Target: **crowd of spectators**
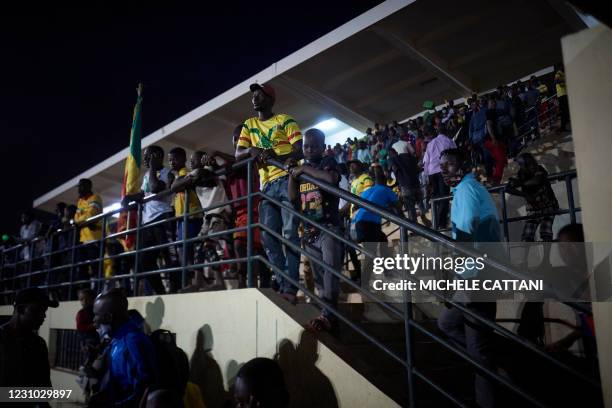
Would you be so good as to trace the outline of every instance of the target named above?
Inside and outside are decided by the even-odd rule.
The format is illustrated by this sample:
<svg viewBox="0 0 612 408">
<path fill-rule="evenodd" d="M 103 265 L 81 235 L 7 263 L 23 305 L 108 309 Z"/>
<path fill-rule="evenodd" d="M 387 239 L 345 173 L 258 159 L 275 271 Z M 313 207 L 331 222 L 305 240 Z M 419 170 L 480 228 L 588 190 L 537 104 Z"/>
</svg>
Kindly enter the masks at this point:
<svg viewBox="0 0 612 408">
<path fill-rule="evenodd" d="M 288 170 L 305 157 L 305 162 L 323 160 L 327 169 L 337 176 L 332 184 L 393 211 L 411 221 L 442 230 L 449 228 L 449 200 L 439 201 L 433 213 L 429 212 L 431 199 L 450 195 L 450 189 L 442 177 L 441 152 L 455 148 L 461 149 L 478 179 L 488 186 L 500 183 L 509 158 L 515 158 L 528 140 L 538 138 L 540 129 L 553 124 L 549 87 L 533 76 L 529 81 L 500 87 L 485 95 L 470 95 L 462 105 L 449 101 L 439 110 L 430 101 L 424 114 L 402 123 L 376 124 L 361 138 L 348 139 L 344 144 L 325 145 L 324 136 L 320 159 L 308 160 L 299 124 L 290 115 L 271 112 L 277 95 L 269 84 L 251 86 L 253 107 L 257 115 L 236 126 L 232 136 L 236 155 L 215 151 L 195 151 L 189 158 L 182 147 L 174 147 L 168 152 L 158 145 L 147 146 L 143 155 L 144 172 L 141 192 L 124 198 L 123 204 L 142 200 L 142 230 L 139 244 L 141 248 L 156 247 L 141 254 L 137 264 L 138 272 L 150 272 L 160 269 L 178 269 L 180 265 L 206 264 L 203 268 L 190 270 L 187 283 L 182 281 L 180 273 L 148 274 L 137 288 L 127 277 L 117 284 L 127 287 L 131 293 L 169 293 L 224 289 L 228 278 L 238 279 L 238 287 L 272 285 L 289 301 L 295 303 L 297 290 L 293 282 L 299 281 L 300 254 L 289 248 L 283 249 L 280 242 L 264 229 L 254 228 L 254 253 L 267 256 L 272 268 L 286 272 L 273 274 L 262 262 L 256 262 L 248 283 L 245 263 L 222 265 L 217 261 L 246 256 L 246 230 L 223 235 L 226 229 L 246 227 L 248 217 L 246 200 L 224 203 L 246 195 L 248 190 L 246 168 L 233 169 L 231 165 L 250 156 L 257 157 L 258 177 L 254 177 L 251 190 L 263 192 L 271 198 L 292 206 L 303 206 L 303 213 L 316 221 L 332 219 L 331 225 L 357 242 L 386 242 L 379 216 L 341 200 L 332 214 L 328 213 L 330 198 L 319 192 L 303 195 L 300 202 L 290 197 Z M 102 211 L 103 204 L 90 179 L 81 179 L 78 184 L 78 202 L 74 205 L 58 204 L 54 217 L 47 229 L 28 211 L 23 214 L 21 230 L 16 242 L 30 242 L 37 237 L 36 245 L 24 245 L 18 254 L 5 253 L 5 265 L 18 260 L 31 261 L 31 270 L 79 263 L 74 270 L 58 268 L 51 282 L 46 282 L 44 273 L 23 280 L 16 286 L 78 281 L 77 289 L 93 286 L 86 280 L 128 274 L 137 266 L 134 257 L 113 257 L 126 250 L 117 238 L 107 239 L 103 248 L 98 244 L 102 234 L 102 221 L 85 222 Z M 519 161 L 522 169 L 518 177 L 510 180 L 509 192 L 526 196 L 530 214 L 539 217 L 526 223 L 523 240 L 531 241 L 539 225 L 542 240 L 549 241 L 556 199 L 542 202 L 552 192 L 527 185 L 522 192 L 516 190 L 534 170 L 539 184 L 545 183 L 546 171 L 531 157 L 524 156 Z M 252 222 L 260 222 L 298 246 L 311 240 L 309 226 L 300 231 L 299 222 L 286 209 L 256 198 L 253 203 Z M 566 98 L 563 71 L 554 75 L 557 95 Z M 558 101 L 562 131 L 568 124 L 565 102 Z M 355 270 L 359 271 L 361 262 L 352 248 L 346 248 Z M 185 245 L 169 245 L 173 241 L 184 238 L 194 240 L 199 236 L 208 237 Z M 271 158 L 285 162 L 285 170 L 265 162 Z M 13 269 L 14 277 L 27 268 L 26 262 Z M 116 225 L 107 222 L 107 235 L 115 232 Z M 81 244 L 73 256 L 70 250 L 73 242 Z M 362 276 L 353 272 L 352 278 L 358 282 Z M 67 289 L 62 288 L 60 297 L 67 298 Z M 183 220 L 184 211 L 195 214 Z M 158 194 L 170 188 L 173 194 Z M 96 261 L 101 255 L 108 257 L 102 262 Z M 79 227 L 76 237 L 74 225 Z"/>
<path fill-rule="evenodd" d="M 251 84 L 253 110 L 257 114 L 235 128 L 232 137 L 236 154 L 196 151 L 188 158 L 185 149 L 176 146 L 166 154 L 161 146 L 148 146 L 143 154 L 145 169 L 141 192 L 124 198 L 123 207 L 132 201 L 142 202 L 142 228 L 140 248 L 154 247 L 137 256 L 98 260 L 100 256 L 117 254 L 125 250 L 113 239 L 100 246 L 103 222 L 86 220 L 102 212 L 103 205 L 90 179 L 79 180 L 77 206 L 58 204 L 55 218 L 46 233 L 29 212 L 23 215 L 19 241 L 24 243 L 44 233 L 47 239 L 21 249 L 18 259 L 44 262 L 48 268 L 78 262 L 71 280 L 79 282 L 76 293 L 83 307 L 76 319 L 84 350 L 106 352 L 112 355 L 108 385 L 97 383 L 93 389 L 110 392 L 94 398 L 108 398 L 121 406 L 132 406 L 147 394 L 149 401 L 179 401 L 187 385 L 150 388 L 160 379 L 158 348 L 128 313 L 125 294 L 187 292 L 225 289 L 227 279 L 237 279 L 239 287 L 273 287 L 286 301 L 296 304 L 300 277 L 300 253 L 294 248 L 303 248 L 316 289 L 323 303 L 320 315 L 309 323 L 313 331 L 335 331 L 338 326 L 336 311 L 340 290 L 339 280 L 345 248 L 354 266 L 353 280 L 367 279 L 372 264 L 366 257 L 363 261 L 333 235 L 345 235 L 375 253 L 387 242 L 380 214 L 350 203 L 320 187 L 320 183 L 340 188 L 416 223 L 445 230 L 449 226 L 454 240 L 468 242 L 496 242 L 501 240 L 497 210 L 486 187 L 500 183 L 509 158 L 516 158 L 520 168 L 518 176 L 510 179 L 507 192 L 524 197 L 531 220 L 526 221 L 522 239 L 533 242 L 539 226 L 542 241 L 552 241 L 552 225 L 558 204 L 543 167 L 531 155 L 520 151 L 530 139 L 538 139 L 541 128 L 552 126 L 548 88 L 533 76 L 527 83 L 518 82 L 483 96 L 471 95 L 462 106 L 449 101 L 441 110 L 429 109 L 422 115 L 403 123 L 376 124 L 361 137 L 333 146 L 325 144 L 326 136 L 320 129 L 308 129 L 303 135 L 296 120 L 288 114 L 272 112 L 277 93 L 271 85 Z M 484 350 L 491 343 L 489 332 L 473 328 L 464 312 L 451 308 L 440 315 L 439 326 L 451 339 L 465 346 L 469 355 L 487 367 L 495 367 Z M 274 371 L 269 362 L 260 361 L 243 366 L 243 379 L 236 384 L 237 406 L 252 406 L 258 366 Z M 253 276 L 247 276 L 244 262 L 225 264 L 219 261 L 246 257 L 246 231 L 249 217 L 264 227 L 254 230 L 253 253 L 267 257 L 268 263 L 256 262 Z M 477 402 L 482 406 L 494 406 L 494 393 L 488 380 L 477 376 L 475 386 Z M 111 280 L 113 275 L 128 273 L 138 265 L 138 272 L 174 269 L 163 274 L 146 273 L 142 290 L 125 278 L 120 282 Z M 67 268 L 54 273 L 30 278 L 30 285 L 68 281 Z M 495 303 L 470 302 L 470 308 L 484 317 L 495 318 Z M 249 181 L 245 167 L 235 169 L 233 164 L 250 157 L 255 161 L 259 175 Z M 273 200 L 256 200 L 249 215 L 244 197 L 248 191 L 260 191 Z M 428 219 L 429 199 L 447 196 L 452 192 L 453 202 L 442 201 Z M 189 267 L 192 282 L 181 282 L 181 266 Z M 562 131 L 568 124 L 565 108 L 559 100 Z M 558 96 L 564 85 L 561 70 L 555 76 Z M 99 275 L 109 278 L 105 287 L 94 282 Z M 288 398 L 276 396 L 275 406 L 285 406 Z M 82 244 L 74 254 L 69 250 L 75 240 Z M 190 239 L 187 244 L 171 245 L 177 239 Z M 94 302 L 92 288 L 103 291 Z M 94 368 L 96 359 L 89 356 L 85 359 Z M 279 235 L 293 245 L 282 245 Z M 40 251 L 48 256 L 37 256 L 29 251 Z M 59 290 L 63 301 L 70 295 Z M 280 160 L 282 168 L 270 163 Z"/>
<path fill-rule="evenodd" d="M 188 356 L 176 345 L 174 333 L 162 329 L 147 333 L 143 318 L 137 310 L 128 310 L 128 302 L 124 290 L 112 289 L 95 297 L 93 292 L 87 288 L 78 292 L 83 308 L 77 313 L 76 320 L 80 348 L 84 352 L 77 382 L 84 391 L 86 404 L 90 407 L 157 408 L 205 408 L 201 387 L 190 381 Z M 59 308 L 59 302 L 37 287 L 20 290 L 15 297 L 13 314 L 8 322 L 0 326 L 0 387 L 51 387 L 48 345 L 36 332 L 44 322 L 48 308 Z M 283 373 L 277 361 L 265 358 L 255 358 L 243 364 L 236 376 L 234 387 L 223 407 L 257 407 L 287 408 L 290 400 Z M 24 404 L 24 406 L 49 407 L 47 403 Z M 65 392 L 72 392 L 72 388 L 66 388 Z"/>
</svg>

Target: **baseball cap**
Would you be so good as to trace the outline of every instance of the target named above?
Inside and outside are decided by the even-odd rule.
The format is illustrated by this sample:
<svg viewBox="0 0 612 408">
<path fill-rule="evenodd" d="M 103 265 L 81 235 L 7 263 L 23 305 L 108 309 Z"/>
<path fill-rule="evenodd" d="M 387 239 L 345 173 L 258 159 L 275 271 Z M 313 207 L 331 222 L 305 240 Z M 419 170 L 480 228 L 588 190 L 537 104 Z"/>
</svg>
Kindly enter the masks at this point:
<svg viewBox="0 0 612 408">
<path fill-rule="evenodd" d="M 265 94 L 270 97 L 274 100 L 276 99 L 276 95 L 275 90 L 271 85 L 266 83 L 266 84 L 261 85 L 257 83 L 254 83 L 249 86 L 251 92 L 255 92 L 256 90 L 260 90 Z"/>
<path fill-rule="evenodd" d="M 59 302 L 57 300 L 51 299 L 49 297 L 41 288 L 35 287 L 20 290 L 15 297 L 14 305 L 33 304 L 39 304 L 47 307 L 56 308 L 59 306 Z"/>
</svg>

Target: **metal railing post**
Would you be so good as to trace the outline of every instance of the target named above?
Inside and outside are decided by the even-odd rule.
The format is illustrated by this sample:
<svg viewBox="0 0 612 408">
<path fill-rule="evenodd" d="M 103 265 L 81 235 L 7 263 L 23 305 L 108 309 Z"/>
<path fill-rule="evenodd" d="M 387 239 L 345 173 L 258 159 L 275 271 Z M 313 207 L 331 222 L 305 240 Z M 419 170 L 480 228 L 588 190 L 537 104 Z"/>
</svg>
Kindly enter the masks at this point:
<svg viewBox="0 0 612 408">
<path fill-rule="evenodd" d="M 183 289 L 187 286 L 187 272 L 186 268 L 187 264 L 187 250 L 188 242 L 187 244 L 188 235 L 187 230 L 188 226 L 189 200 L 189 190 L 186 188 L 184 192 L 184 206 L 182 228 L 182 241 L 181 278 L 181 283 Z"/>
<path fill-rule="evenodd" d="M 412 317 L 412 303 L 411 294 L 405 290 L 403 291 L 404 311 L 404 326 L 405 338 L 406 358 L 407 376 L 408 398 L 408 406 L 412 408 L 416 407 L 416 389 L 414 380 L 413 359 L 413 340 L 411 323 Z M 402 226 L 400 228 L 400 254 L 404 254 L 406 250 L 406 242 L 408 238 L 406 228 Z M 403 268 L 403 279 L 406 279 L 406 270 Z"/>
<path fill-rule="evenodd" d="M 137 218 L 136 222 L 135 243 L 135 255 L 134 266 L 132 270 L 133 280 L 134 294 L 136 294 L 138 289 L 138 280 L 137 276 L 139 272 L 140 268 L 140 260 L 141 256 L 140 249 L 140 242 L 141 238 L 140 234 L 140 230 L 142 222 L 142 204 L 138 202 L 137 207 Z"/>
<path fill-rule="evenodd" d="M 18 253 L 19 253 L 18 249 L 13 249 L 13 258 L 12 256 L 13 262 L 13 269 L 12 286 L 12 290 L 14 293 L 16 287 L 16 283 L 18 278 L 18 270 L 19 266 L 17 265 L 18 257 Z"/>
<path fill-rule="evenodd" d="M 28 273 L 26 280 L 27 284 L 26 287 L 30 287 L 31 285 L 31 277 L 33 261 L 34 250 L 33 252 L 34 245 L 32 240 L 30 240 L 27 245 L 28 245 L 28 251 L 29 258 L 27 264 L 27 275 Z"/>
<path fill-rule="evenodd" d="M 74 268 L 76 257 L 76 253 L 77 237 L 79 230 L 76 226 L 71 227 L 72 233 L 72 239 L 71 260 L 69 272 L 68 300 L 72 300 L 72 295 L 74 276 Z"/>
<path fill-rule="evenodd" d="M 437 231 L 438 227 L 437 225 L 436 208 L 437 201 L 432 199 L 431 202 L 432 223 L 432 229 Z"/>
<path fill-rule="evenodd" d="M 53 249 L 54 233 L 51 233 L 49 237 L 49 242 L 47 247 L 49 250 L 48 262 L 47 267 L 47 276 L 46 285 L 50 285 L 52 281 L 51 277 L 51 270 L 53 266 L 52 263 L 53 255 L 52 255 L 54 251 Z"/>
<path fill-rule="evenodd" d="M 98 278 L 96 287 L 97 287 L 100 294 L 103 290 L 103 283 L 102 278 L 104 274 L 104 261 L 106 232 L 107 220 L 107 215 L 102 218 L 102 228 L 100 241 L 98 265 Z"/>
<path fill-rule="evenodd" d="M 573 191 L 572 180 L 571 175 L 567 175 L 565 178 L 566 190 L 570 215 L 570 219 L 572 224 L 576 224 L 576 212 Z"/>
<path fill-rule="evenodd" d="M 4 290 L 5 282 L 5 278 L 6 272 L 4 267 L 5 255 L 6 254 L 5 249 L 2 249 L 0 253 L 0 283 L 3 283 L 0 287 L 3 291 Z"/>
<path fill-rule="evenodd" d="M 508 243 L 510 242 L 509 235 L 508 222 L 507 211 L 506 192 L 506 188 L 504 185 L 500 192 L 501 195 L 502 213 L 503 229 L 505 238 Z"/>
<path fill-rule="evenodd" d="M 253 253 L 253 235 L 252 226 L 253 196 L 252 198 L 253 190 L 252 160 L 249 160 L 247 164 L 247 266 L 247 287 L 251 288 L 256 286 L 253 270 L 252 260 L 251 260 Z"/>
</svg>

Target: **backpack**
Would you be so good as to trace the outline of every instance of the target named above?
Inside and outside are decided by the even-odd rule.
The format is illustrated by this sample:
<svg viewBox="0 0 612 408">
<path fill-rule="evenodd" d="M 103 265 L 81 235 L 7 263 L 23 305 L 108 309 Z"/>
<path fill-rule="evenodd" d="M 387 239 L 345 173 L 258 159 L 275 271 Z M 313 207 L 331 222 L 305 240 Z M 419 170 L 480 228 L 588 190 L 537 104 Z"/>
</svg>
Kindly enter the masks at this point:
<svg viewBox="0 0 612 408">
<path fill-rule="evenodd" d="M 189 377 L 189 362 L 186 353 L 176 345 L 176 334 L 167 330 L 159 329 L 152 332 L 149 336 L 156 353 L 158 364 L 158 374 L 155 388 L 160 389 L 166 389 L 174 391 L 175 395 L 182 400 Z"/>
</svg>

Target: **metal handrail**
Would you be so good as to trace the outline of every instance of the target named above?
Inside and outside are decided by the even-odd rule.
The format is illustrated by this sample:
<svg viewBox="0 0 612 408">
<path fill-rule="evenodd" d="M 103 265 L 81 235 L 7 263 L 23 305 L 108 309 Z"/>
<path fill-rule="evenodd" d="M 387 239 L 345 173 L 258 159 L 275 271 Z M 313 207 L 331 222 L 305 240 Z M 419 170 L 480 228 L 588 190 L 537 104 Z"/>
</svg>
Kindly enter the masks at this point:
<svg viewBox="0 0 612 408">
<path fill-rule="evenodd" d="M 538 108 L 540 104 L 545 103 L 558 97 L 556 93 L 548 97 L 544 98 L 535 105 L 526 109 L 524 113 L 530 112 L 530 111 Z M 521 125 L 518 129 L 522 129 L 523 128 L 527 125 L 529 125 L 529 121 L 527 121 Z M 551 112 L 556 108 L 551 108 L 546 111 L 545 113 Z M 544 115 L 540 113 L 538 113 L 537 118 Z"/>
<path fill-rule="evenodd" d="M 505 386 L 517 394 L 538 406 L 543 406 L 529 394 L 506 379 L 485 367 L 464 352 L 428 330 L 411 318 L 411 304 L 405 301 L 405 308 L 403 313 L 381 301 L 323 262 L 306 252 L 265 225 L 252 223 L 250 218 L 246 226 L 211 234 L 207 237 L 227 235 L 232 232 L 247 230 L 247 257 L 230 260 L 224 260 L 193 265 L 186 265 L 184 255 L 182 265 L 165 269 L 136 273 L 138 260 L 132 273 L 117 275 L 107 278 L 101 275 L 103 260 L 131 256 L 136 256 L 142 252 L 180 244 L 185 248 L 188 244 L 207 238 L 202 236 L 186 238 L 186 228 L 183 228 L 184 235 L 173 242 L 140 249 L 138 242 L 135 250 L 111 256 L 105 256 L 103 250 L 105 240 L 110 238 L 103 233 L 100 243 L 100 253 L 97 259 L 76 263 L 74 257 L 76 244 L 63 252 L 72 250 L 72 263 L 61 268 L 71 268 L 70 282 L 55 284 L 50 283 L 43 288 L 54 288 L 67 286 L 70 290 L 74 284 L 94 282 L 99 283 L 120 279 L 133 278 L 136 286 L 136 279 L 157 274 L 182 272 L 184 281 L 186 271 L 211 266 L 246 262 L 249 272 L 253 261 L 261 261 L 301 290 L 373 344 L 389 355 L 408 370 L 411 403 L 414 402 L 413 377 L 419 378 L 457 405 L 463 406 L 460 400 L 447 392 L 417 369 L 411 359 L 411 327 L 423 332 L 443 346 L 454 352 L 474 366 L 486 376 Z M 265 231 L 290 249 L 306 255 L 315 263 L 367 296 L 396 316 L 403 317 L 406 333 L 406 360 L 368 334 L 361 328 L 332 308 L 262 256 L 252 254 L 252 228 L 259 228 Z M 400 237 L 402 243 L 407 230 L 469 256 L 479 256 L 480 252 L 474 249 L 462 247 L 452 239 L 440 233 L 405 219 L 359 197 L 302 173 L 300 180 L 316 184 L 324 191 L 338 196 L 351 203 L 376 213 L 400 227 Z M 273 199 L 262 192 L 256 193 L 251 191 L 251 170 L 253 159 L 236 163 L 231 168 L 247 165 L 249 190 L 246 196 L 190 213 L 187 204 L 183 215 L 161 220 L 159 224 L 181 219 L 186 220 L 192 216 L 236 202 L 246 200 L 248 209 L 252 209 L 252 199 L 258 196 L 279 206 L 306 222 L 320 229 L 346 245 L 360 250 L 366 256 L 373 257 L 374 255 L 323 225 L 310 221 L 299 212 L 283 203 Z M 602 387 L 598 383 L 558 361 L 526 340 L 495 323 L 490 321 L 435 292 L 430 292 L 499 333 L 541 356 L 558 367 L 596 387 Z M 72 272 L 75 266 L 99 262 L 98 277 L 80 281 L 72 281 Z M 489 266 L 515 277 L 526 278 L 523 273 L 490 257 L 483 262 Z M 134 207 L 138 208 L 140 213 L 141 203 L 132 202 L 126 207 L 92 217 L 79 226 L 87 225 L 92 222 L 101 221 L 105 223 L 107 218 L 113 214 Z M 153 225 L 140 225 L 140 215 L 136 228 L 112 235 L 112 237 L 133 233 L 138 237 L 141 230 Z M 173 192 L 166 190 L 145 198 L 142 203 Z M 17 279 L 34 275 L 30 272 L 13 277 L 13 282 Z M 283 168 L 283 164 L 274 160 L 269 160 L 270 164 Z M 33 272 L 38 275 L 56 268 Z M 15 291 L 3 291 L 0 295 L 9 294 Z M 189 191 L 185 191 L 185 201 L 187 202 Z M 77 241 L 75 233 L 72 241 Z M 50 255 L 44 254 L 41 258 Z"/>
<path fill-rule="evenodd" d="M 413 223 L 394 214 L 383 208 L 354 195 L 306 174 L 300 174 L 299 179 L 319 186 L 322 190 L 338 196 L 346 201 L 378 214 L 403 228 L 407 229 L 432 241 L 440 243 L 466 255 L 474 257 L 481 255 L 477 250 L 458 246 L 456 242 L 447 236 L 426 228 L 417 223 Z M 486 325 L 551 362 L 561 368 L 596 387 L 600 387 L 601 385 L 577 371 L 555 359 L 526 340 L 497 324 L 486 319 L 474 312 L 451 300 L 447 299 L 438 293 L 430 292 L 456 307 L 464 313 Z M 525 279 L 529 277 L 510 266 L 506 265 L 491 258 L 485 258 L 484 263 L 489 266 L 515 277 Z M 591 313 L 588 309 L 571 302 L 563 302 L 567 305 L 584 313 Z M 268 162 L 280 168 L 284 168 L 284 164 L 276 160 L 269 160 Z"/>
</svg>

